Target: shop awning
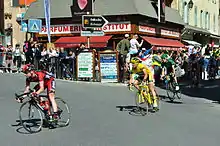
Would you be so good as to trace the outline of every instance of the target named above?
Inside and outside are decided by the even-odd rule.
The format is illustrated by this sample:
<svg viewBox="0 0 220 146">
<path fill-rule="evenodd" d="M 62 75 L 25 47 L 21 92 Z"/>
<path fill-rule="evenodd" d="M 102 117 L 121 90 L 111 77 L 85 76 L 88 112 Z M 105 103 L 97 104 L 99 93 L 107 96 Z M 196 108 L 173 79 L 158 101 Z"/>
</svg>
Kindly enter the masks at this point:
<svg viewBox="0 0 220 146">
<path fill-rule="evenodd" d="M 201 44 L 197 42 L 189 40 L 182 40 L 182 41 L 187 43 L 189 45 L 197 46 L 201 46 Z"/>
<path fill-rule="evenodd" d="M 80 43 L 85 43 L 87 46 L 88 41 L 87 37 L 82 36 L 78 36 L 76 37 L 63 37 L 59 38 L 55 43 L 56 48 L 57 47 L 70 48 L 75 47 L 79 47 Z M 102 48 L 107 47 L 108 40 L 113 36 L 92 36 L 91 38 L 90 36 L 89 43 L 90 43 L 90 47 L 95 48 Z"/>
<path fill-rule="evenodd" d="M 183 45 L 180 41 L 177 40 L 167 39 L 162 38 L 150 37 L 143 37 L 143 39 L 149 43 L 154 46 L 161 47 L 169 47 L 182 48 L 184 47 L 184 43 Z"/>
</svg>

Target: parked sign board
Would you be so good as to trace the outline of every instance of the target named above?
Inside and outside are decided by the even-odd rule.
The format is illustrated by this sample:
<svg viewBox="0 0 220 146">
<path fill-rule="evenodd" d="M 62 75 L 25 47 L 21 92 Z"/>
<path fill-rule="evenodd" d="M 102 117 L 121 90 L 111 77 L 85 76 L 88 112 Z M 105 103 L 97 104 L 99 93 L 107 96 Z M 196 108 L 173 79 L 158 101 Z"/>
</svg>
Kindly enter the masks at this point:
<svg viewBox="0 0 220 146">
<path fill-rule="evenodd" d="M 100 66 L 101 82 L 118 82 L 118 66 L 117 61 L 118 63 L 117 53 L 115 52 L 100 52 L 99 54 Z"/>
<path fill-rule="evenodd" d="M 93 65 L 94 61 L 93 52 L 84 52 L 80 53 L 77 57 L 77 77 L 80 78 L 93 78 Z"/>
</svg>

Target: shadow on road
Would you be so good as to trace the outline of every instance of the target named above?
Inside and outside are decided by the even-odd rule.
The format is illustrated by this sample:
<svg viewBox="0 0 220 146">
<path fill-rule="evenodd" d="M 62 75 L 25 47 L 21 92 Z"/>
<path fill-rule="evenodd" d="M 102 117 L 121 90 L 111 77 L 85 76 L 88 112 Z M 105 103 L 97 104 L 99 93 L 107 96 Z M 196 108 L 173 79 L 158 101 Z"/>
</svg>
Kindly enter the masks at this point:
<svg viewBox="0 0 220 146">
<path fill-rule="evenodd" d="M 171 101 L 167 96 L 163 95 L 159 95 L 159 96 L 161 100 L 161 101 L 172 104 L 183 104 L 183 102 L 181 101 L 178 100 L 180 99 L 176 99 L 173 101 Z"/>
<path fill-rule="evenodd" d="M 138 107 L 136 106 L 116 106 L 117 109 L 119 109 L 119 111 L 126 111 L 130 114 L 128 115 L 137 116 L 144 116 L 140 111 Z M 155 113 L 155 111 L 153 111 L 150 109 L 149 108 L 148 112 L 153 113 Z M 147 110 L 143 109 L 141 110 L 145 110 L 145 111 Z"/>
<path fill-rule="evenodd" d="M 220 80 L 211 80 L 209 81 L 202 81 L 200 86 L 199 87 L 195 87 L 193 88 L 190 83 L 182 85 L 181 88 L 181 90 L 182 94 L 193 97 L 198 98 L 204 98 L 210 100 L 211 100 L 216 103 L 220 103 Z"/>
<path fill-rule="evenodd" d="M 16 120 L 16 124 L 12 124 L 11 126 L 13 127 L 17 127 L 16 132 L 18 132 L 20 134 L 32 134 L 28 132 L 23 128 L 23 126 L 21 124 L 20 120 Z"/>
<path fill-rule="evenodd" d="M 130 115 L 135 116 L 142 116 L 140 112 L 138 110 L 137 106 L 116 106 L 117 109 L 119 109 L 119 111 L 127 111 Z"/>
</svg>

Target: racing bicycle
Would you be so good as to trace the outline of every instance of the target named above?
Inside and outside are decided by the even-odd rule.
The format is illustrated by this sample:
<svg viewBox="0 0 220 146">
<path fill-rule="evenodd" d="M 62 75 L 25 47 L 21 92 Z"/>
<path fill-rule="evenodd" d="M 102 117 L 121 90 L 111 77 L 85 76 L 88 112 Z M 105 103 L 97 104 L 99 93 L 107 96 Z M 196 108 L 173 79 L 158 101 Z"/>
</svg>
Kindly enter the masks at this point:
<svg viewBox="0 0 220 146">
<path fill-rule="evenodd" d="M 173 102 L 176 98 L 181 99 L 181 92 L 180 90 L 176 90 L 176 84 L 175 84 L 173 76 L 170 74 L 163 77 L 164 83 L 165 81 L 167 95 L 170 101 Z"/>
<path fill-rule="evenodd" d="M 142 83 L 138 85 L 141 90 L 136 93 L 135 97 L 135 101 L 137 108 L 137 109 L 143 117 L 144 116 L 150 113 L 148 112 L 150 111 L 155 112 L 159 110 L 160 108 L 160 99 L 157 93 L 156 92 L 157 96 L 156 100 L 157 104 L 157 110 L 154 110 L 153 107 L 154 100 L 152 95 L 149 89 L 148 84 L 144 84 Z M 134 87 L 134 85 L 133 84 L 129 86 L 129 90 L 133 91 L 132 86 Z"/>
<path fill-rule="evenodd" d="M 40 131 L 41 131 L 43 125 L 48 127 L 51 128 L 65 127 L 69 125 L 70 119 L 70 112 L 69 107 L 66 102 L 62 99 L 58 97 L 55 97 L 58 107 L 58 118 L 57 122 L 51 121 L 51 116 L 49 116 L 54 114 L 53 113 L 51 102 L 49 100 L 48 95 L 40 95 L 40 96 L 43 100 L 44 103 L 48 102 L 49 108 L 47 109 L 44 108 L 45 105 L 41 105 L 39 101 L 39 97 L 33 97 L 31 93 L 34 91 L 30 89 L 30 92 L 21 94 L 19 95 L 15 93 L 16 100 L 18 100 L 19 99 L 22 104 L 20 107 L 19 111 L 19 115 L 20 123 L 23 127 L 24 129 L 30 133 L 36 133 Z M 49 115 L 50 112 L 51 114 Z"/>
</svg>

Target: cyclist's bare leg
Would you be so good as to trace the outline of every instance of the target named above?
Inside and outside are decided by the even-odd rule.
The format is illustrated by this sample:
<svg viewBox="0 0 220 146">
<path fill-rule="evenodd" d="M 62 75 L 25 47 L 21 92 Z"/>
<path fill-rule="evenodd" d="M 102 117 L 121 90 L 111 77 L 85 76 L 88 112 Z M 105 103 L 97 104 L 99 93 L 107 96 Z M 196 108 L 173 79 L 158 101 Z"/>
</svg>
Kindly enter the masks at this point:
<svg viewBox="0 0 220 146">
<path fill-rule="evenodd" d="M 149 82 L 148 86 L 150 91 L 151 92 L 153 97 L 153 101 L 154 105 L 152 106 L 156 107 L 158 106 L 157 103 L 157 96 L 155 90 L 154 83 L 153 82 Z"/>
<path fill-rule="evenodd" d="M 54 92 L 50 92 L 49 95 L 50 102 L 51 102 L 54 113 L 58 112 L 58 108 L 57 104 L 55 100 L 55 93 Z"/>
</svg>

